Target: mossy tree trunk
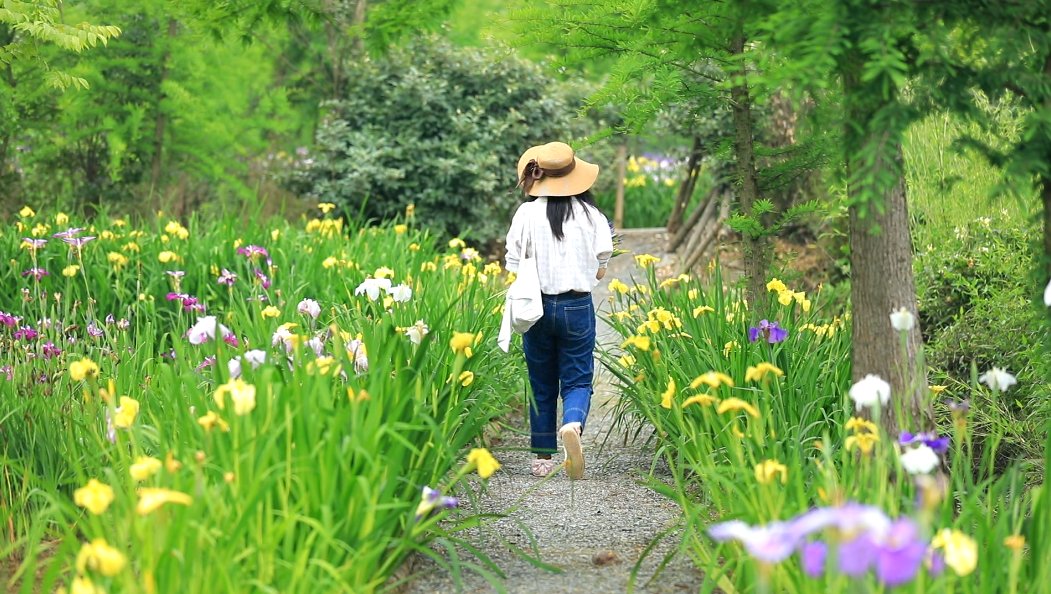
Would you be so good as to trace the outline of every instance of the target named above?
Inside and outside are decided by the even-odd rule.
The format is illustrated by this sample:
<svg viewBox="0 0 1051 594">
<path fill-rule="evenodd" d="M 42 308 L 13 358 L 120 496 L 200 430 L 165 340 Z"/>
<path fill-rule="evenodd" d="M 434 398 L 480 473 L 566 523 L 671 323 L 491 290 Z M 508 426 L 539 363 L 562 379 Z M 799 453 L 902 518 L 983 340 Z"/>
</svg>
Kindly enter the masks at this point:
<svg viewBox="0 0 1051 594">
<path fill-rule="evenodd" d="M 848 179 L 849 217 L 849 240 L 851 255 L 852 377 L 855 382 L 870 374 L 878 375 L 891 384 L 891 405 L 883 409 L 882 425 L 891 437 L 903 429 L 915 430 L 931 428 L 933 422 L 922 355 L 923 343 L 917 312 L 906 190 L 899 137 L 892 131 L 875 125 L 875 116 L 895 98 L 873 99 L 876 95 L 861 79 L 861 61 L 845 61 L 842 81 L 847 112 L 844 133 Z M 916 321 L 903 340 L 900 332 L 893 329 L 889 317 L 891 312 L 903 307 L 911 311 Z M 880 155 L 892 155 L 881 161 Z"/>
<path fill-rule="evenodd" d="M 731 41 L 730 54 L 737 59 L 738 69 L 733 73 L 734 81 L 730 90 L 734 132 L 733 142 L 738 180 L 738 198 L 740 211 L 747 216 L 752 215 L 755 203 L 759 199 L 758 178 L 755 167 L 754 148 L 754 124 L 751 111 L 751 101 L 747 80 L 747 63 L 743 58 L 745 38 L 740 22 Z M 765 277 L 769 263 L 768 241 L 763 237 L 757 237 L 745 232 L 743 238 L 745 272 L 747 277 L 746 294 L 750 306 L 759 318 L 764 314 L 765 292 Z"/>
</svg>

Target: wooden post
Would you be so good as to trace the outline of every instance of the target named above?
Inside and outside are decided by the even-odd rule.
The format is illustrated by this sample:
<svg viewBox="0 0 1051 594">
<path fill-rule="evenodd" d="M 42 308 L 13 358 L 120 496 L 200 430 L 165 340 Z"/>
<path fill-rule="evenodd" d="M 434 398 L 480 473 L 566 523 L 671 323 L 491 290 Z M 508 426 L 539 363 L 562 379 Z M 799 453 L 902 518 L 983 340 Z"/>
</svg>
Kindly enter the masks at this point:
<svg viewBox="0 0 1051 594">
<path fill-rule="evenodd" d="M 627 154 L 627 146 L 626 142 L 622 142 L 617 148 L 617 155 L 616 159 L 617 171 L 616 188 L 614 212 L 614 228 L 618 230 L 623 228 L 625 181 Z"/>
</svg>

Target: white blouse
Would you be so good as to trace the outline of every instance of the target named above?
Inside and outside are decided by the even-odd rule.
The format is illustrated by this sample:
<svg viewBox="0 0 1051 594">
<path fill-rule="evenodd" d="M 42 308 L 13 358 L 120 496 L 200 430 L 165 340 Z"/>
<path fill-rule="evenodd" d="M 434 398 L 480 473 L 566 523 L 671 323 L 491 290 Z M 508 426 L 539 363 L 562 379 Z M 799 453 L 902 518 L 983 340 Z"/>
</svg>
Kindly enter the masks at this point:
<svg viewBox="0 0 1051 594">
<path fill-rule="evenodd" d="M 598 209 L 590 207 L 575 199 L 572 200 L 573 209 L 571 217 L 563 223 L 563 238 L 560 242 L 554 237 L 546 216 L 547 197 L 540 197 L 532 201 L 521 204 L 513 218 L 507 235 L 505 266 L 509 271 L 517 272 L 525 244 L 524 237 L 531 231 L 542 294 L 560 294 L 568 291 L 591 292 L 599 282 L 595 277 L 599 268 L 605 268 L 613 250 L 611 229 L 606 218 Z"/>
</svg>

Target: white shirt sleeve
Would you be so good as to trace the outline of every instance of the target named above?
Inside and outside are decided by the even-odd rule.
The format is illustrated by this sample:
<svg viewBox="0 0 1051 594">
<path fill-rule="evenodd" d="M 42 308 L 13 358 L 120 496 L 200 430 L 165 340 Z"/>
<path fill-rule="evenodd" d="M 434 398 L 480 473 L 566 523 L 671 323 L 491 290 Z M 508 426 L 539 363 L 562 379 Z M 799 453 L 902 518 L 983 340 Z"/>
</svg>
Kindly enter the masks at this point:
<svg viewBox="0 0 1051 594">
<path fill-rule="evenodd" d="M 612 231 L 608 221 L 604 215 L 596 209 L 592 209 L 592 215 L 595 219 L 594 250 L 600 268 L 606 268 L 613 251 L 612 235 Z"/>
<path fill-rule="evenodd" d="M 521 239 L 523 235 L 523 226 L 528 222 L 527 209 L 528 203 L 522 203 L 513 216 L 510 228 L 506 236 L 505 243 L 505 269 L 512 272 L 517 272 L 522 253 Z"/>
</svg>

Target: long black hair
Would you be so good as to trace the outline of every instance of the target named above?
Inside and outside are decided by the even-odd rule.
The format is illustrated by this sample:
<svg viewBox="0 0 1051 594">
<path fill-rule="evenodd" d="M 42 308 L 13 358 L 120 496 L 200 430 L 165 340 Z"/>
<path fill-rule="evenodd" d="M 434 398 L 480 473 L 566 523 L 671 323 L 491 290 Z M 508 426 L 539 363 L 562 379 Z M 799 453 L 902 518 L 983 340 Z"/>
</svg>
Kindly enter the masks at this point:
<svg viewBox="0 0 1051 594">
<path fill-rule="evenodd" d="M 564 238 L 563 224 L 574 216 L 572 200 L 578 200 L 585 205 L 584 212 L 590 222 L 590 210 L 586 207 L 597 208 L 596 204 L 590 190 L 586 190 L 577 196 L 554 197 L 547 197 L 546 214 L 551 230 L 556 239 L 560 241 Z"/>
</svg>

